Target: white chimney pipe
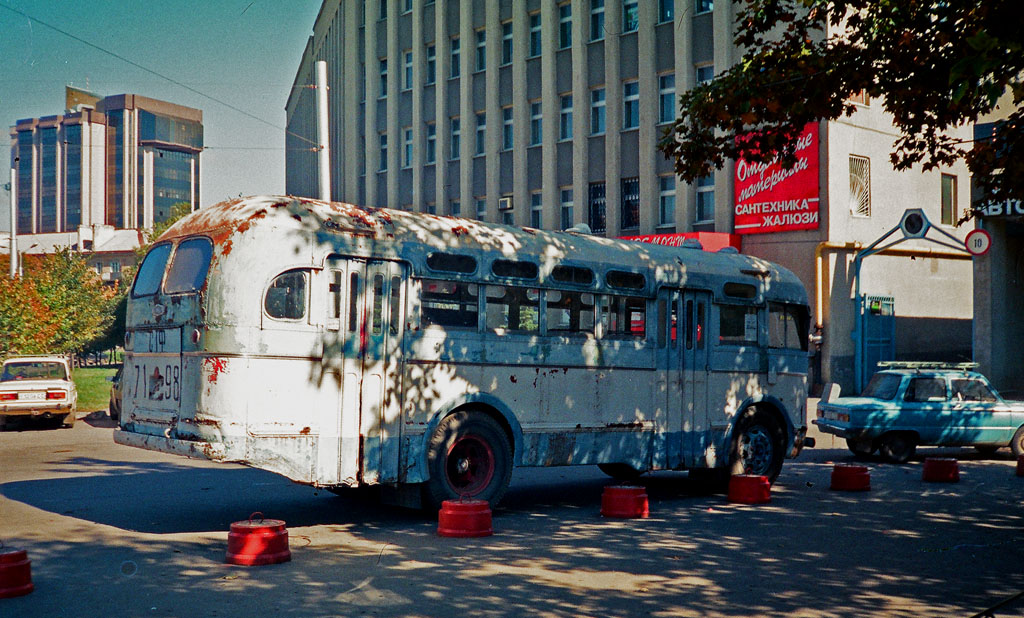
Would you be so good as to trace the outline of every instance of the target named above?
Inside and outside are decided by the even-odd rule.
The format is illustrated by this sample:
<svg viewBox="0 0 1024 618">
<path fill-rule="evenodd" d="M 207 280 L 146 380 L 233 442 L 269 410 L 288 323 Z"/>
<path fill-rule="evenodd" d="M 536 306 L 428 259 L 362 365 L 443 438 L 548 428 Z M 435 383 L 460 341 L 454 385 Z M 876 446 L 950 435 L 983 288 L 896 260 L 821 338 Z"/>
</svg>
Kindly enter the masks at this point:
<svg viewBox="0 0 1024 618">
<path fill-rule="evenodd" d="M 330 201 L 331 197 L 329 133 L 327 71 L 327 63 L 321 60 L 316 62 L 317 123 L 318 135 L 319 193 L 320 200 Z"/>
</svg>

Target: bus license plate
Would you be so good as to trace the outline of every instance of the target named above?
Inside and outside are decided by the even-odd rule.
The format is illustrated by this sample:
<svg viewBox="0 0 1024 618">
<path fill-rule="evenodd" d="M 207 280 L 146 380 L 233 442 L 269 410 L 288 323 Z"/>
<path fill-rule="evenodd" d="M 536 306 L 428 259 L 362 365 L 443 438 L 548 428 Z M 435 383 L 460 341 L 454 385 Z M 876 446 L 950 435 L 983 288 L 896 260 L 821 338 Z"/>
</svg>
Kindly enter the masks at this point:
<svg viewBox="0 0 1024 618">
<path fill-rule="evenodd" d="M 134 363 L 135 377 L 133 383 L 133 395 L 135 399 L 140 400 L 172 402 L 179 403 L 181 392 L 181 370 L 179 362 L 160 362 L 154 361 Z"/>
</svg>

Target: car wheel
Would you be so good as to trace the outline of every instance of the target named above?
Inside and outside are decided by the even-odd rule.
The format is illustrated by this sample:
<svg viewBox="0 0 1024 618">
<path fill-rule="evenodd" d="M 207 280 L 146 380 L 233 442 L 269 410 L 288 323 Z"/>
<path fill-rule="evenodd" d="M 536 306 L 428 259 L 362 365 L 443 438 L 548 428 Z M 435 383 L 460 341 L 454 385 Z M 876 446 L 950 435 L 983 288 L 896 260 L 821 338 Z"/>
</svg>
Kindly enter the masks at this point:
<svg viewBox="0 0 1024 618">
<path fill-rule="evenodd" d="M 624 481 L 630 481 L 635 480 L 641 476 L 645 471 L 638 470 L 629 464 L 617 463 L 604 463 L 598 465 L 599 469 L 608 476 L 614 479 Z"/>
<path fill-rule="evenodd" d="M 428 462 L 430 478 L 425 487 L 427 501 L 434 509 L 440 509 L 443 501 L 464 498 L 487 500 L 493 508 L 499 501 L 510 483 L 512 467 L 512 449 L 504 430 L 495 419 L 482 412 L 460 411 L 450 415 L 441 421 L 431 438 L 428 451 Z"/>
<path fill-rule="evenodd" d="M 866 457 L 872 454 L 876 450 L 872 440 L 858 440 L 847 438 L 846 440 L 849 450 L 857 456 L 862 457 Z"/>
<path fill-rule="evenodd" d="M 766 476 L 770 482 L 774 482 L 780 473 L 784 456 L 784 437 L 782 428 L 772 415 L 754 408 L 747 408 L 735 427 L 730 459 L 730 467 L 732 474 L 749 474 Z"/>
<path fill-rule="evenodd" d="M 1022 426 L 1015 432 L 1010 445 L 1014 456 L 1017 457 L 1024 455 L 1024 426 Z"/>
<path fill-rule="evenodd" d="M 880 439 L 879 448 L 879 452 L 886 461 L 893 463 L 906 463 L 914 453 L 916 449 L 916 444 L 914 438 L 908 434 L 899 432 L 887 433 Z"/>
</svg>

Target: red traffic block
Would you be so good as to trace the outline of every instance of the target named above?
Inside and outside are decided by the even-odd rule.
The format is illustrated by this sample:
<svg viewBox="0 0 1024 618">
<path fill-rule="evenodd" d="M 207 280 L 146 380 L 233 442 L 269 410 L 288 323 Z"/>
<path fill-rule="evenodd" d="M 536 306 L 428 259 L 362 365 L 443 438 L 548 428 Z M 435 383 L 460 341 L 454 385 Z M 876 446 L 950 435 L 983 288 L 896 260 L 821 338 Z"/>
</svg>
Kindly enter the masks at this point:
<svg viewBox="0 0 1024 618">
<path fill-rule="evenodd" d="M 958 461 L 954 458 L 926 458 L 924 464 L 922 476 L 922 480 L 929 482 L 959 482 Z"/>
<path fill-rule="evenodd" d="M 492 521 L 492 513 L 488 502 L 484 500 L 448 500 L 442 502 L 442 507 L 439 511 L 439 519 L 437 532 L 439 536 L 447 537 L 466 538 L 489 536 L 493 534 Z"/>
<path fill-rule="evenodd" d="M 770 484 L 766 476 L 741 474 L 731 476 L 728 491 L 728 502 L 752 504 L 770 503 Z"/>
<path fill-rule="evenodd" d="M 602 495 L 602 506 L 601 513 L 604 517 L 625 518 L 647 518 L 649 514 L 649 507 L 648 496 L 643 487 L 633 486 L 606 486 Z"/>
<path fill-rule="evenodd" d="M 31 563 L 25 550 L 17 549 L 4 549 L 0 545 L 0 598 L 10 598 L 30 594 L 34 589 L 31 577 Z"/>
<path fill-rule="evenodd" d="M 1024 455 L 1022 455 L 1017 458 L 1016 477 L 1024 477 Z"/>
<path fill-rule="evenodd" d="M 262 513 L 252 513 L 249 520 L 231 523 L 228 539 L 228 548 L 226 554 L 226 563 L 247 566 L 258 566 L 286 562 L 291 559 L 288 536 L 284 520 L 264 519 Z"/>
<path fill-rule="evenodd" d="M 846 491 L 865 491 L 870 490 L 870 475 L 866 466 L 851 464 L 836 464 L 832 471 L 830 488 L 833 490 Z"/>
</svg>

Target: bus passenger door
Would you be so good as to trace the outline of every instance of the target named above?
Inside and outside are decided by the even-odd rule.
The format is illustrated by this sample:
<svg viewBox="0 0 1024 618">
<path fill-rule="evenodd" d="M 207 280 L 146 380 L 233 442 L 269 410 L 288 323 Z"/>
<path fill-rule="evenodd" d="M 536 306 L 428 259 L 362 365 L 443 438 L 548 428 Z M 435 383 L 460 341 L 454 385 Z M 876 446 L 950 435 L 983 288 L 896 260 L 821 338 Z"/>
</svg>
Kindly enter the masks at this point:
<svg viewBox="0 0 1024 618">
<path fill-rule="evenodd" d="M 708 413 L 708 380 L 710 369 L 710 351 L 707 339 L 710 304 L 710 296 L 707 292 L 686 290 L 682 297 L 681 341 L 679 347 L 682 360 L 682 387 L 684 450 L 684 463 L 688 466 L 705 467 L 704 453 L 711 441 Z"/>
<path fill-rule="evenodd" d="M 400 431 L 399 351 L 404 321 L 404 267 L 399 263 L 356 259 L 329 261 L 330 289 L 326 340 L 323 362 L 326 368 L 336 366 L 340 377 L 339 446 L 337 450 L 338 480 L 344 484 L 385 482 L 397 479 Z M 321 454 L 322 465 L 328 461 L 331 453 Z"/>
<path fill-rule="evenodd" d="M 400 363 L 405 314 L 405 268 L 401 263 L 380 261 L 366 261 L 363 282 L 363 305 L 359 321 L 359 345 L 362 364 L 360 395 L 360 435 L 362 439 L 362 482 L 367 483 L 397 483 L 400 451 L 402 394 Z"/>
</svg>

